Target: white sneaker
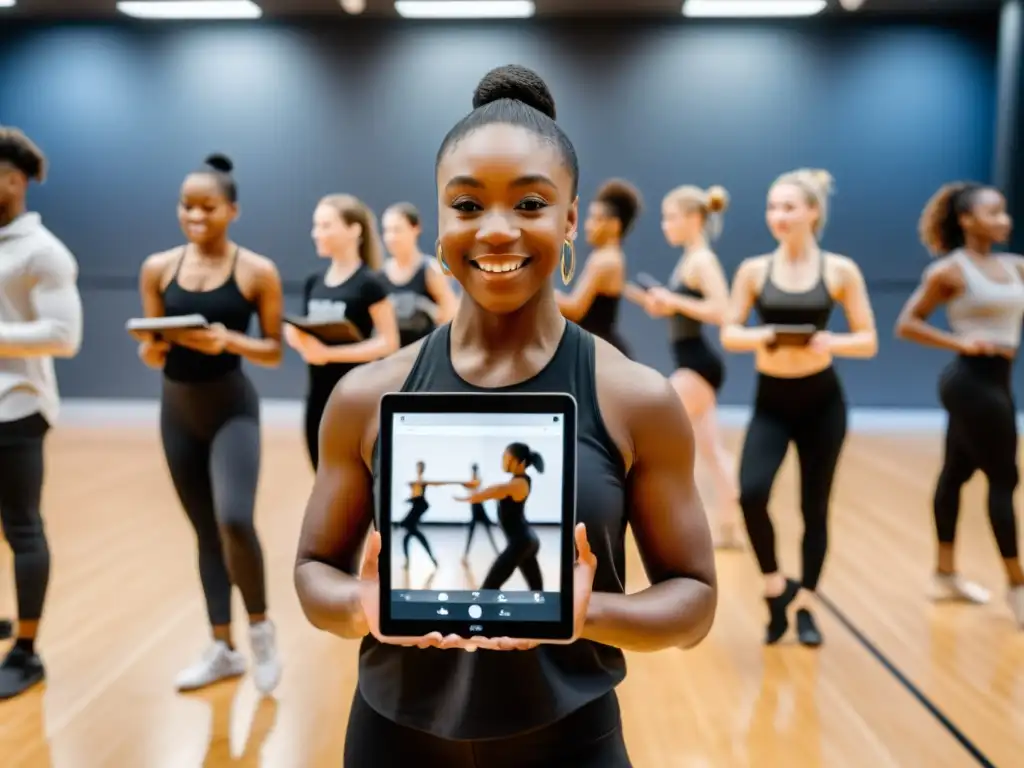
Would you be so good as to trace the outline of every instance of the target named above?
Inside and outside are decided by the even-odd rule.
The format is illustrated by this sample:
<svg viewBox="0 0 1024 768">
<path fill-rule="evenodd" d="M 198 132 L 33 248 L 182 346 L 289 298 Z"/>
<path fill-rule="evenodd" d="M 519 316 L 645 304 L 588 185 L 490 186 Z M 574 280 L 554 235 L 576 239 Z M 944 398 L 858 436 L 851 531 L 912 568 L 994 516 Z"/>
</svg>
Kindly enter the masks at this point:
<svg viewBox="0 0 1024 768">
<path fill-rule="evenodd" d="M 1007 596 L 1007 601 L 1014 616 L 1016 622 L 1020 628 L 1024 629 L 1024 586 L 1014 586 L 1009 589 Z"/>
<path fill-rule="evenodd" d="M 990 592 L 979 584 L 968 580 L 957 574 L 933 574 L 930 592 L 931 599 L 937 601 L 950 601 L 967 602 L 980 605 L 988 603 L 990 599 Z"/>
<path fill-rule="evenodd" d="M 216 641 L 204 651 L 199 661 L 180 672 L 176 680 L 176 686 L 179 691 L 190 691 L 205 687 L 221 680 L 239 676 L 245 673 L 246 667 L 245 657 L 236 650 L 229 648 L 227 644 L 222 641 Z"/>
<path fill-rule="evenodd" d="M 250 641 L 255 663 L 253 673 L 254 683 L 258 691 L 264 694 L 269 694 L 275 689 L 280 680 L 282 669 L 277 653 L 275 635 L 275 627 L 269 619 L 250 626 Z"/>
</svg>

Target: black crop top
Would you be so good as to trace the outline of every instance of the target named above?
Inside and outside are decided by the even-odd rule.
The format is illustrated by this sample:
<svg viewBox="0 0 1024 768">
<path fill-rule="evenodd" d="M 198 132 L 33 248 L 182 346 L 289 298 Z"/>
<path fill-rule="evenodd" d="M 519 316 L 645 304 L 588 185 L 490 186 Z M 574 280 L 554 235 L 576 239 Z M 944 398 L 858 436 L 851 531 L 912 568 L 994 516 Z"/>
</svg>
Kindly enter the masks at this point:
<svg viewBox="0 0 1024 768">
<path fill-rule="evenodd" d="M 694 318 L 677 312 L 670 317 L 670 338 L 673 342 L 685 340 L 702 336 L 703 322 Z M 680 281 L 674 281 L 668 286 L 670 290 L 682 296 L 698 299 L 704 298 L 702 291 L 687 286 Z"/>
<path fill-rule="evenodd" d="M 819 330 L 823 330 L 827 327 L 834 305 L 834 301 L 824 281 L 825 254 L 821 253 L 818 281 L 808 290 L 801 292 L 789 292 L 778 287 L 772 280 L 772 270 L 774 263 L 774 256 L 769 260 L 767 276 L 755 302 L 755 308 L 763 325 L 812 325 Z"/>
<path fill-rule="evenodd" d="M 229 330 L 239 333 L 247 333 L 252 317 L 257 311 L 256 305 L 242 294 L 237 282 L 236 274 L 239 251 L 238 247 L 232 257 L 231 271 L 226 281 L 210 291 L 188 291 L 178 283 L 178 276 L 187 251 L 187 245 L 182 251 L 172 279 L 163 292 L 164 315 L 169 317 L 193 314 L 202 314 L 210 324 L 219 323 Z M 166 357 L 163 371 L 165 378 L 180 382 L 196 382 L 211 381 L 240 368 L 241 360 L 238 355 L 226 352 L 216 355 L 208 355 L 182 346 L 172 345 Z"/>
<path fill-rule="evenodd" d="M 580 327 L 603 339 L 608 340 L 613 336 L 618 314 L 621 296 L 617 295 L 599 294 L 594 297 L 592 304 L 578 323 Z"/>
<path fill-rule="evenodd" d="M 625 659 L 620 649 L 582 639 L 570 645 L 542 645 L 530 651 L 503 652 L 420 649 L 381 644 L 369 635 L 362 640 L 359 665 L 359 689 L 366 702 L 382 716 L 403 725 L 449 739 L 480 739 L 506 737 L 551 724 L 615 688 L 625 676 Z M 598 561 L 593 591 L 623 593 L 625 585 L 624 537 L 629 514 L 623 459 L 605 427 L 597 403 L 594 337 L 569 321 L 553 359 L 533 379 L 495 391 L 472 386 L 458 376 L 450 361 L 450 324 L 441 326 L 427 338 L 401 391 L 410 392 L 569 392 L 578 402 L 578 520 L 586 524 L 589 541 Z"/>
<path fill-rule="evenodd" d="M 327 314 L 335 317 L 342 316 L 356 326 L 364 339 L 369 339 L 375 327 L 369 309 L 387 297 L 387 289 L 383 280 L 363 263 L 344 282 L 330 287 L 325 282 L 326 272 L 319 272 L 308 277 L 305 283 L 303 297 L 303 312 L 310 317 Z M 323 365 L 308 365 L 310 388 L 313 393 L 329 394 L 342 376 L 358 365 L 357 363 L 330 363 Z"/>
<path fill-rule="evenodd" d="M 388 289 L 395 309 L 400 338 L 400 346 L 404 347 L 422 338 L 432 332 L 436 326 L 434 319 L 419 306 L 424 300 L 434 304 L 434 300 L 427 287 L 427 271 L 430 263 L 424 259 L 421 265 L 407 282 L 399 284 L 392 282 L 385 271 L 380 273 Z"/>
<path fill-rule="evenodd" d="M 518 501 L 509 496 L 501 497 L 497 503 L 499 524 L 506 533 L 513 531 L 517 532 L 528 528 L 526 523 L 525 508 L 526 501 L 529 497 L 529 493 L 523 500 Z M 532 478 L 528 475 L 513 475 L 523 479 L 532 490 Z"/>
</svg>

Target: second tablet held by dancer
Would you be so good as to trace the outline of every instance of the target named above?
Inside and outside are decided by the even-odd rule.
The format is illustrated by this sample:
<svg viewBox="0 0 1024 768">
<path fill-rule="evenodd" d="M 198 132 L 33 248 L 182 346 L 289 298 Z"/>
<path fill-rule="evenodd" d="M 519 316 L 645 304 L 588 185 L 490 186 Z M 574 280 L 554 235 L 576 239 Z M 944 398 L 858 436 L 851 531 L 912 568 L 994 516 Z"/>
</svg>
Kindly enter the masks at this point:
<svg viewBox="0 0 1024 768">
<path fill-rule="evenodd" d="M 380 430 L 380 518 L 377 525 L 382 534 L 380 631 L 391 636 L 419 636 L 435 631 L 467 637 L 478 636 L 567 639 L 573 635 L 572 614 L 576 469 L 576 402 L 566 394 L 405 394 L 388 394 L 382 399 Z M 426 589 L 400 589 L 409 535 L 416 536 L 403 506 L 408 502 L 408 467 L 418 463 L 413 489 L 425 490 L 423 455 L 432 455 L 432 475 L 455 478 L 460 468 L 476 460 L 489 480 L 475 488 L 472 480 L 432 479 L 429 484 L 455 486 L 448 501 L 466 505 L 495 501 L 506 544 L 477 584 L 466 579 L 462 568 L 440 568 L 441 576 Z M 429 513 L 430 506 L 412 499 L 417 526 Z M 443 454 L 431 449 L 441 442 L 446 446 Z"/>
</svg>

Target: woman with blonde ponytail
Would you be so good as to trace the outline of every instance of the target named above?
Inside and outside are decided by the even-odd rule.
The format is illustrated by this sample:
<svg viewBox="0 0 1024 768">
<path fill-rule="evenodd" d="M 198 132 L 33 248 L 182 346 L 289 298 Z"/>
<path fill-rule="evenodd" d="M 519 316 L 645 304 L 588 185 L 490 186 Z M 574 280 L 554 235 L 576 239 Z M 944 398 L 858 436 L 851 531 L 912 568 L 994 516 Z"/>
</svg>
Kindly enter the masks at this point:
<svg viewBox="0 0 1024 768">
<path fill-rule="evenodd" d="M 323 198 L 314 210 L 312 236 L 319 257 L 330 259 L 329 267 L 306 278 L 303 299 L 303 313 L 308 317 L 350 321 L 359 331 L 362 339 L 353 343 L 331 344 L 290 325 L 285 328 L 285 340 L 308 363 L 309 381 L 306 401 L 305 428 L 308 453 L 314 469 L 319 465 L 319 428 L 322 415 L 334 386 L 346 374 L 360 364 L 385 357 L 399 348 L 398 325 L 386 286 L 377 273 L 381 266 L 382 248 L 374 214 L 365 204 L 351 195 L 335 194 Z"/>
<path fill-rule="evenodd" d="M 721 234 L 723 215 L 729 204 L 729 195 L 722 186 L 714 186 L 706 190 L 689 184 L 670 191 L 662 201 L 662 229 L 668 243 L 683 250 L 666 287 L 650 285 L 636 298 L 651 317 L 670 318 L 670 335 L 676 368 L 670 380 L 681 399 L 693 426 L 696 446 L 711 472 L 717 512 L 710 515 L 717 546 L 723 548 L 739 548 L 741 534 L 737 504 L 738 492 L 733 458 L 722 443 L 717 424 L 717 394 L 724 381 L 724 368 L 720 357 L 703 335 L 703 324 L 721 325 L 728 303 L 728 283 L 720 263 L 709 243 Z"/>
<path fill-rule="evenodd" d="M 878 352 L 875 322 L 862 274 L 853 259 L 821 250 L 818 242 L 826 222 L 833 177 L 826 171 L 803 169 L 783 174 L 772 185 L 768 195 L 766 221 L 779 246 L 773 253 L 744 259 L 734 277 L 728 317 L 722 331 L 723 346 L 731 352 L 754 352 L 758 377 L 754 408 L 740 459 L 740 501 L 750 541 L 765 579 L 765 597 L 770 614 L 765 643 L 777 643 L 789 628 L 788 609 L 796 608 L 798 640 L 806 646 L 819 646 L 823 641 L 810 610 L 826 556 L 828 540 L 828 514 L 833 480 L 846 434 L 847 408 L 842 386 L 832 363 L 835 356 L 869 359 Z M 775 555 L 775 533 L 767 510 L 773 484 L 791 442 L 795 444 L 800 466 L 801 508 L 804 524 L 801 581 L 787 579 L 780 570 Z M 843 306 L 850 332 L 832 333 L 827 328 L 835 303 Z M 754 308 L 762 323 L 759 327 L 745 327 Z"/>
</svg>

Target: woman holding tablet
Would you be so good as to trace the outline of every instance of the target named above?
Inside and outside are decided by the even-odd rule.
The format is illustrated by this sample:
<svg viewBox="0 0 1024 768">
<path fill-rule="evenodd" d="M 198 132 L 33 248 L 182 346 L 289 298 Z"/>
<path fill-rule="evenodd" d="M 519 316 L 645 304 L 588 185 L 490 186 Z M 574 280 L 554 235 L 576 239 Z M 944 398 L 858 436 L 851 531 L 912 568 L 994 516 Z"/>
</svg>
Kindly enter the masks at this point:
<svg viewBox="0 0 1024 768">
<path fill-rule="evenodd" d="M 491 499 L 497 500 L 499 522 L 507 540 L 506 549 L 499 554 L 481 585 L 482 589 L 495 590 L 500 589 L 518 567 L 531 591 L 543 591 L 543 580 L 537 557 L 541 541 L 530 527 L 525 515 L 525 506 L 530 494 L 532 481 L 526 470 L 532 466 L 537 472 L 544 472 L 543 458 L 523 442 L 509 444 L 502 456 L 503 470 L 513 475 L 508 482 L 482 489 L 466 497 L 456 498 L 457 501 L 469 502 L 475 505 Z"/>
<path fill-rule="evenodd" d="M 558 269 L 567 283 L 574 269 L 573 237 L 578 219 L 578 165 L 572 144 L 554 120 L 554 102 L 544 82 L 529 69 L 508 65 L 489 72 L 475 90 L 472 112 L 447 133 L 437 157 L 439 224 L 438 261 L 465 289 L 454 320 L 414 346 L 352 372 L 335 390 L 324 414 L 322 463 L 306 511 L 296 565 L 296 587 L 306 615 L 315 626 L 343 637 L 362 638 L 359 678 L 347 732 L 345 765 L 360 768 L 405 765 L 625 768 L 631 764 L 624 743 L 615 688 L 626 675 L 623 651 L 694 647 L 709 633 L 718 601 L 712 538 L 693 482 L 693 433 L 669 381 L 561 317 L 550 277 Z M 575 620 L 573 641 L 558 644 L 507 638 L 463 638 L 438 632 L 415 638 L 384 637 L 378 628 L 380 533 L 369 531 L 374 517 L 374 466 L 381 396 L 391 392 L 570 392 L 577 402 L 577 466 L 579 472 Z M 652 586 L 636 594 L 624 595 L 625 527 L 631 526 Z M 506 653 L 464 653 L 479 647 Z"/>
<path fill-rule="evenodd" d="M 331 392 L 339 379 L 359 364 L 387 356 L 399 348 L 398 328 L 394 310 L 387 296 L 387 287 L 377 273 L 381 263 L 381 247 L 373 213 L 366 205 L 351 195 L 335 194 L 323 198 L 314 210 L 312 237 L 319 257 L 331 259 L 328 268 L 307 278 L 304 288 L 303 309 L 307 320 L 315 321 L 319 319 L 349 321 L 358 332 L 359 340 L 346 343 L 329 343 L 291 324 L 285 326 L 285 341 L 302 356 L 308 366 L 308 385 L 305 409 L 305 434 L 308 453 L 314 470 L 318 467 L 318 438 L 321 416 Z"/>
<path fill-rule="evenodd" d="M 994 188 L 969 182 L 944 185 L 929 201 L 919 223 L 923 243 L 939 259 L 925 272 L 922 284 L 909 299 L 897 322 L 897 336 L 929 346 L 949 349 L 958 353 L 940 377 L 939 394 L 948 417 L 943 464 L 934 495 L 934 517 L 938 541 L 937 566 L 932 585 L 932 597 L 984 604 L 990 598 L 987 590 L 957 574 L 954 547 L 962 487 L 979 469 L 987 478 L 989 519 L 1008 580 L 1007 599 L 1016 622 L 1024 628 L 1024 571 L 1019 558 L 1017 524 L 1012 497 L 1019 482 L 1016 412 L 1011 385 L 1012 365 L 1019 346 L 1024 305 L 1024 260 L 1019 255 L 993 252 L 993 245 L 1008 241 L 1012 227 L 1004 196 Z M 927 318 L 944 304 L 952 334 L 928 325 Z"/>
<path fill-rule="evenodd" d="M 201 169 L 188 175 L 181 188 L 178 209 L 179 222 L 188 241 L 185 246 L 149 256 L 141 267 L 140 292 L 146 317 L 201 315 L 209 322 L 209 327 L 163 334 L 169 341 L 151 337 L 140 344 L 139 355 L 148 366 L 163 370 L 160 423 L 163 446 L 172 480 L 197 537 L 200 575 L 214 641 L 197 662 L 180 673 L 176 683 L 180 690 L 193 690 L 245 672 L 245 659 L 233 644 L 230 630 L 232 585 L 239 587 L 249 615 L 250 641 L 255 660 L 254 683 L 265 694 L 276 688 L 281 669 L 276 650 L 274 625 L 268 620 L 262 550 L 254 525 L 254 509 L 260 462 L 259 397 L 241 366 L 242 358 L 267 367 L 278 366 L 281 356 L 282 285 L 274 262 L 229 240 L 229 227 L 238 214 L 237 188 L 229 158 L 213 154 Z M 246 335 L 253 314 L 259 317 L 261 338 Z"/>
<path fill-rule="evenodd" d="M 747 431 L 740 462 L 740 500 L 749 538 L 765 580 L 764 593 L 770 616 L 765 643 L 777 643 L 789 628 L 787 609 L 795 605 L 799 642 L 816 647 L 823 641 L 810 609 L 826 557 L 830 495 L 836 469 L 846 433 L 847 408 L 840 381 L 833 365 L 833 356 L 872 358 L 877 352 L 877 337 L 873 313 L 860 269 L 850 258 L 823 251 L 817 243 L 825 224 L 832 179 L 826 170 L 797 170 L 780 176 L 769 190 L 766 219 L 779 246 L 774 253 L 744 259 L 734 278 L 729 316 L 722 330 L 722 345 L 731 352 L 754 352 L 758 378 L 754 412 Z M 775 535 L 767 508 L 774 480 L 792 441 L 796 446 L 800 468 L 801 509 L 804 523 L 801 582 L 789 580 L 779 571 L 775 551 Z M 826 328 L 836 302 L 844 307 L 850 333 L 831 333 Z M 763 325 L 757 327 L 743 327 L 755 307 Z"/>
<path fill-rule="evenodd" d="M 642 199 L 638 190 L 626 180 L 612 179 L 602 184 L 589 208 L 585 226 L 586 241 L 595 248 L 585 261 L 580 277 L 571 293 L 556 293 L 556 299 L 563 316 L 610 343 L 629 357 L 628 346 L 617 330 L 618 311 L 626 275 L 625 257 L 622 243 L 631 230 L 642 209 Z"/>
<path fill-rule="evenodd" d="M 670 336 L 676 368 L 670 379 L 679 395 L 693 425 L 697 449 L 710 467 L 717 509 L 713 517 L 717 547 L 732 548 L 740 546 L 740 521 L 737 507 L 738 493 L 734 460 L 722 443 L 717 422 L 717 394 L 724 382 L 725 372 L 721 357 L 708 342 L 703 333 L 703 323 L 721 325 L 728 307 L 729 289 L 721 264 L 708 243 L 721 233 L 722 216 L 730 200 L 724 187 L 712 187 L 706 190 L 686 184 L 669 192 L 662 201 L 662 230 L 669 244 L 684 248 L 667 287 L 651 285 L 643 294 L 643 306 L 651 317 L 670 317 Z"/>
<path fill-rule="evenodd" d="M 398 203 L 389 207 L 382 218 L 384 243 L 390 255 L 383 266 L 383 275 L 389 287 L 397 315 L 400 332 L 400 346 L 404 347 L 429 334 L 436 326 L 447 322 L 454 316 L 458 301 L 447 278 L 433 259 L 426 256 L 419 250 L 418 239 L 421 232 L 419 211 L 410 203 Z"/>
</svg>

